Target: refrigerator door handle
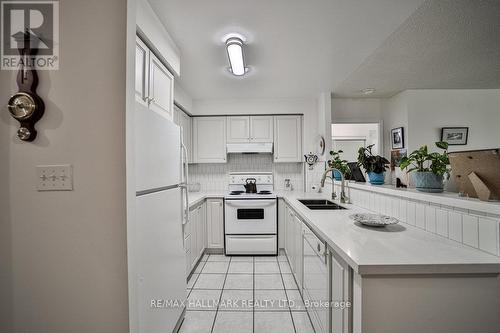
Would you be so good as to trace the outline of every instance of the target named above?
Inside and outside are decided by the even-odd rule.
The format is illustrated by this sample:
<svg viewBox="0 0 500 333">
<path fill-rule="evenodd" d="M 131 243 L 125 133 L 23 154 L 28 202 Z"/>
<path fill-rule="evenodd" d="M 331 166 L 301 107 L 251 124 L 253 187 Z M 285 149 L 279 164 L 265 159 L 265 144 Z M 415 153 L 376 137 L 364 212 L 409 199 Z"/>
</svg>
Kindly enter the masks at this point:
<svg viewBox="0 0 500 333">
<path fill-rule="evenodd" d="M 183 164 L 182 166 L 183 170 L 183 177 L 184 175 L 183 184 L 185 186 L 181 186 L 184 192 L 184 196 L 185 202 L 184 212 L 183 225 L 187 224 L 189 221 L 189 205 L 188 184 L 188 158 L 187 149 L 183 142 L 181 145 L 183 158 L 181 159 Z"/>
</svg>

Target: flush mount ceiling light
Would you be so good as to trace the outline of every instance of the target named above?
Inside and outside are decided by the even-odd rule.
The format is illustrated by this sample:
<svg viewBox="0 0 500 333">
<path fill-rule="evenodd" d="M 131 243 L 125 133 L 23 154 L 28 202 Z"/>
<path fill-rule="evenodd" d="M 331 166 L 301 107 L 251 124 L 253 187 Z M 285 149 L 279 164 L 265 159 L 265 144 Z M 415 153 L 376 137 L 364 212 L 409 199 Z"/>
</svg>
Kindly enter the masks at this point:
<svg viewBox="0 0 500 333">
<path fill-rule="evenodd" d="M 230 66 L 229 70 L 233 75 L 238 76 L 242 76 L 249 70 L 245 67 L 243 50 L 243 42 L 241 38 L 235 37 L 229 37 L 225 42 Z"/>
<path fill-rule="evenodd" d="M 362 89 L 361 91 L 364 95 L 368 95 L 372 94 L 377 90 L 373 88 L 364 88 L 366 89 Z"/>
</svg>

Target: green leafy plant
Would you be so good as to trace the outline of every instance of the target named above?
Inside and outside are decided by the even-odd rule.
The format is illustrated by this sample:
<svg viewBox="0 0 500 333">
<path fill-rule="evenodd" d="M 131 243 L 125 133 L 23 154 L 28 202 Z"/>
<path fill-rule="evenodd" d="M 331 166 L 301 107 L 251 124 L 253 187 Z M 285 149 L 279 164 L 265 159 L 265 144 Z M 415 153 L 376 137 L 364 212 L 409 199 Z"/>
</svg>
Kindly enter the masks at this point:
<svg viewBox="0 0 500 333">
<path fill-rule="evenodd" d="M 350 170 L 347 164 L 348 161 L 340 158 L 340 154 L 344 152 L 341 150 L 335 151 L 331 150 L 333 151 L 330 151 L 331 158 L 328 162 L 328 166 L 331 168 L 334 168 L 340 171 L 344 176 L 350 174 Z"/>
<path fill-rule="evenodd" d="M 373 155 L 372 150 L 373 144 L 366 147 L 360 147 L 358 151 L 358 166 L 362 166 L 366 171 L 367 173 L 371 172 L 378 173 L 383 173 L 388 167 L 387 165 L 391 163 L 385 158 L 379 155 Z"/>
<path fill-rule="evenodd" d="M 428 152 L 427 146 L 425 145 L 414 151 L 407 157 L 403 157 L 400 163 L 400 167 L 402 170 L 407 169 L 407 173 L 414 171 L 421 172 L 431 172 L 438 176 L 442 176 L 449 173 L 448 164 L 449 166 L 449 160 L 447 152 L 448 146 L 448 142 L 436 142 L 437 147 L 444 150 L 442 154 L 435 152 Z"/>
</svg>

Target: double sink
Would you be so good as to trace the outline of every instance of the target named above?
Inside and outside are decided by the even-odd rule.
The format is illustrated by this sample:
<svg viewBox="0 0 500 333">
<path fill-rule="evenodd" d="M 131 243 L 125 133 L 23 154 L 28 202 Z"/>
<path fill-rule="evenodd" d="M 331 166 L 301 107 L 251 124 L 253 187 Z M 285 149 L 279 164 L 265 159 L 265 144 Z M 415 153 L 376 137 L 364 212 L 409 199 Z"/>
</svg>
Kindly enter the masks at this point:
<svg viewBox="0 0 500 333">
<path fill-rule="evenodd" d="M 311 199 L 299 199 L 298 201 L 305 205 L 308 208 L 312 210 L 340 210 L 347 209 L 329 200 Z"/>
</svg>

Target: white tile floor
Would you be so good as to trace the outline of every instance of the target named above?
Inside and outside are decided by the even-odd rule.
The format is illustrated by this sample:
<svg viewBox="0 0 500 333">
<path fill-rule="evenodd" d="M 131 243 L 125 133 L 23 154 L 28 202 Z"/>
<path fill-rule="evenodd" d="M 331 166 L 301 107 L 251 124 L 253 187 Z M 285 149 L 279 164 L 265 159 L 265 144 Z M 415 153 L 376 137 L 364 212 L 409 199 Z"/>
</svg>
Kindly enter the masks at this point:
<svg viewBox="0 0 500 333">
<path fill-rule="evenodd" d="M 305 309 L 304 304 L 290 270 L 286 257 L 282 256 L 274 257 L 228 257 L 221 255 L 205 255 L 192 276 L 188 283 L 188 306 L 185 318 L 180 329 L 180 333 L 221 333 L 225 332 L 238 333 L 266 333 L 270 332 L 291 333 L 314 333 L 309 317 Z"/>
</svg>

